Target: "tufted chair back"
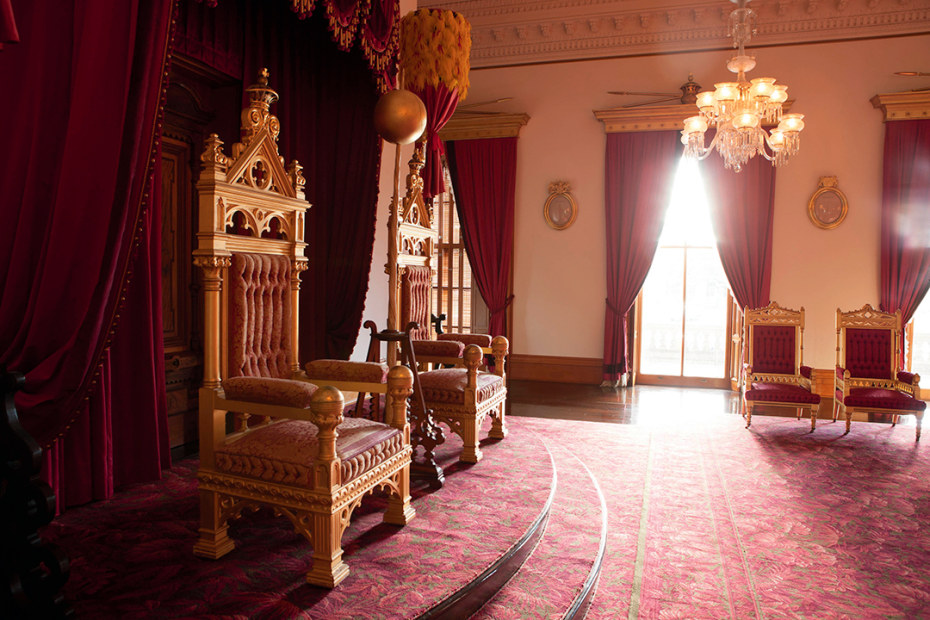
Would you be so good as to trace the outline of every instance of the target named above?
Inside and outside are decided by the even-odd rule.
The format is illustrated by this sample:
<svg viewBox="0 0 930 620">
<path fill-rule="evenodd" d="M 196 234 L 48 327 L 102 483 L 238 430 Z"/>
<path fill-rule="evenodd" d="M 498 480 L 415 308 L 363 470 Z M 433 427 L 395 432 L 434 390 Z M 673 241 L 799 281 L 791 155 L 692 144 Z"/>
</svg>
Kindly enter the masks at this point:
<svg viewBox="0 0 930 620">
<path fill-rule="evenodd" d="M 796 350 L 796 334 L 797 328 L 793 326 L 757 325 L 751 327 L 753 356 L 751 363 L 754 371 L 764 373 L 793 374 L 797 372 L 795 356 Z"/>
<path fill-rule="evenodd" d="M 249 253 L 237 253 L 232 256 L 228 276 L 228 328 L 229 340 L 228 377 L 290 378 L 292 353 L 290 349 L 291 304 L 290 261 L 287 256 Z"/>
<path fill-rule="evenodd" d="M 886 329 L 848 328 L 846 332 L 845 363 L 851 377 L 883 379 L 892 379 L 894 374 L 893 331 Z"/>
<path fill-rule="evenodd" d="M 412 340 L 428 340 L 430 336 L 429 328 L 431 315 L 430 304 L 432 281 L 432 269 L 426 265 L 409 265 L 404 269 L 401 279 L 401 308 L 400 325 L 407 325 L 413 321 L 419 326 L 410 333 Z"/>
</svg>

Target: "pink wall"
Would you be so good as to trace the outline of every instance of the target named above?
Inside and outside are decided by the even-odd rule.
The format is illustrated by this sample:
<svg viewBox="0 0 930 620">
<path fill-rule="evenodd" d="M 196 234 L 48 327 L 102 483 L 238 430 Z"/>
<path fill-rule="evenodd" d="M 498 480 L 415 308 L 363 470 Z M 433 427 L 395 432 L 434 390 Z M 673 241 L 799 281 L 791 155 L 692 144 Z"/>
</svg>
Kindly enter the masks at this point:
<svg viewBox="0 0 930 620">
<path fill-rule="evenodd" d="M 480 70 L 471 72 L 470 102 L 511 96 L 513 100 L 495 107 L 504 111 L 529 113 L 531 119 L 521 132 L 517 171 L 514 305 L 515 323 L 513 351 L 520 354 L 601 358 L 605 291 L 604 190 L 604 130 L 591 111 L 636 101 L 607 94 L 608 90 L 676 91 L 691 71 L 705 88 L 730 79 L 725 64 L 730 52 L 721 51 Z M 879 218 L 883 129 L 880 112 L 868 102 L 873 95 L 923 86 L 926 82 L 893 76 L 893 72 L 930 66 L 930 35 L 894 39 L 750 49 L 759 63 L 749 77 L 769 75 L 788 85 L 794 111 L 806 114 L 800 154 L 778 172 L 776 188 L 772 297 L 784 306 L 807 309 L 805 361 L 826 369 L 834 364 L 834 313 L 837 306 L 847 309 L 878 301 Z M 839 228 L 825 232 L 808 222 L 807 203 L 821 176 L 834 175 L 850 201 L 849 215 Z M 542 213 L 549 182 L 567 180 L 579 205 L 578 219 L 568 230 L 554 231 L 546 225 Z M 382 286 L 385 243 L 383 228 L 390 192 L 382 182 L 378 235 L 366 314 L 383 325 L 386 314 L 386 284 Z M 382 177 L 392 171 L 393 152 L 386 153 Z"/>
</svg>

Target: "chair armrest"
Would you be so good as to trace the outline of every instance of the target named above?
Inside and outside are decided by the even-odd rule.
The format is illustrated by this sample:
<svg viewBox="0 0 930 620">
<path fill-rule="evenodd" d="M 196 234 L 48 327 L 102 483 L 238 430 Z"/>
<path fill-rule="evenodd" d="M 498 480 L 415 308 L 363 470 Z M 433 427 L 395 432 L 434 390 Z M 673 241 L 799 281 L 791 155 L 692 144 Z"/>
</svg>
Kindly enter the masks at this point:
<svg viewBox="0 0 930 620">
<path fill-rule="evenodd" d="M 799 370 L 801 376 L 809 380 L 812 378 L 812 367 L 802 365 Z"/>
<path fill-rule="evenodd" d="M 916 373 L 912 373 L 904 371 L 899 371 L 896 376 L 898 381 L 912 386 L 916 386 L 919 384 L 920 376 Z"/>
<path fill-rule="evenodd" d="M 236 400 L 305 409 L 310 406 L 313 396 L 317 390 L 317 386 L 309 382 L 287 379 L 256 377 L 234 377 L 223 381 L 222 386 L 225 397 L 230 400 Z"/>
<path fill-rule="evenodd" d="M 849 377 L 849 371 L 840 366 L 836 366 L 835 370 L 834 387 L 834 397 L 839 403 L 843 403 L 846 395 L 848 395 L 848 390 L 846 381 Z"/>
<path fill-rule="evenodd" d="M 505 359 L 509 352 L 509 341 L 503 336 L 496 336 L 491 343 L 491 347 L 494 358 L 494 372 L 503 378 L 505 378 Z"/>
<path fill-rule="evenodd" d="M 491 336 L 484 334 L 460 333 L 454 332 L 450 333 L 437 334 L 437 340 L 444 341 L 455 341 L 462 342 L 464 345 L 473 344 L 486 349 L 492 345 L 492 340 Z"/>
</svg>

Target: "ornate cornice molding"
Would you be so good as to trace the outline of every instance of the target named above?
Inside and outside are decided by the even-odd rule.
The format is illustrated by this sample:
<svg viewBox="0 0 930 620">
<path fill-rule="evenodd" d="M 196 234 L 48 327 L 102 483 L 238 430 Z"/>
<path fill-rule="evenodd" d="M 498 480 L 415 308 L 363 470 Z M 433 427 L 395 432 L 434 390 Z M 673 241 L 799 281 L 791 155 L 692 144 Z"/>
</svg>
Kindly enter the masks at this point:
<svg viewBox="0 0 930 620">
<path fill-rule="evenodd" d="M 913 91 L 895 93 L 877 94 L 870 100 L 874 107 L 882 110 L 884 122 L 901 120 L 925 119 L 930 117 L 930 91 Z"/>
<path fill-rule="evenodd" d="M 734 5 L 724 0 L 705 1 L 665 0 L 658 2 L 647 0 L 445 0 L 440 7 L 456 10 L 466 16 L 472 25 L 471 67 L 476 68 L 662 53 L 724 49 L 731 47 L 726 22 Z M 750 47 L 930 33 L 930 0 L 755 0 L 752 5 L 757 14 L 757 33 Z"/>
<path fill-rule="evenodd" d="M 528 123 L 530 117 L 526 114 L 505 114 L 483 115 L 455 114 L 439 133 L 441 139 L 445 141 L 508 137 L 518 137 L 521 128 Z"/>
</svg>

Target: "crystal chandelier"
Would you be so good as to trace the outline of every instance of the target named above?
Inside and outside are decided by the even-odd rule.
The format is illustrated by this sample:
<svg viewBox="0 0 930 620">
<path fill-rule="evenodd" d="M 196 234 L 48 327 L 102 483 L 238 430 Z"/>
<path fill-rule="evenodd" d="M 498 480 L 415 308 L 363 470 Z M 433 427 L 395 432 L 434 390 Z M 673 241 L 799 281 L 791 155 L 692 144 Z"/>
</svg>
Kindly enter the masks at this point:
<svg viewBox="0 0 930 620">
<path fill-rule="evenodd" d="M 747 7 L 749 0 L 732 0 L 738 7 L 730 13 L 729 30 L 738 53 L 727 62 L 728 70 L 737 74 L 737 81 L 717 83 L 714 90 L 698 93 L 696 103 L 700 114 L 685 119 L 682 137 L 686 156 L 697 159 L 705 159 L 715 148 L 724 160 L 725 167 L 737 172 L 755 155 L 760 154 L 777 166 L 784 165 L 790 157 L 799 151 L 800 132 L 804 127 L 803 114 L 783 114 L 782 105 L 787 99 L 787 86 L 775 83 L 775 78 L 761 77 L 747 81 L 744 75 L 755 67 L 755 58 L 745 54 L 744 47 L 754 33 L 755 12 Z M 716 127 L 717 132 L 709 146 L 705 146 L 704 134 L 708 127 Z M 778 125 L 768 135 L 762 127 L 763 123 Z"/>
</svg>

